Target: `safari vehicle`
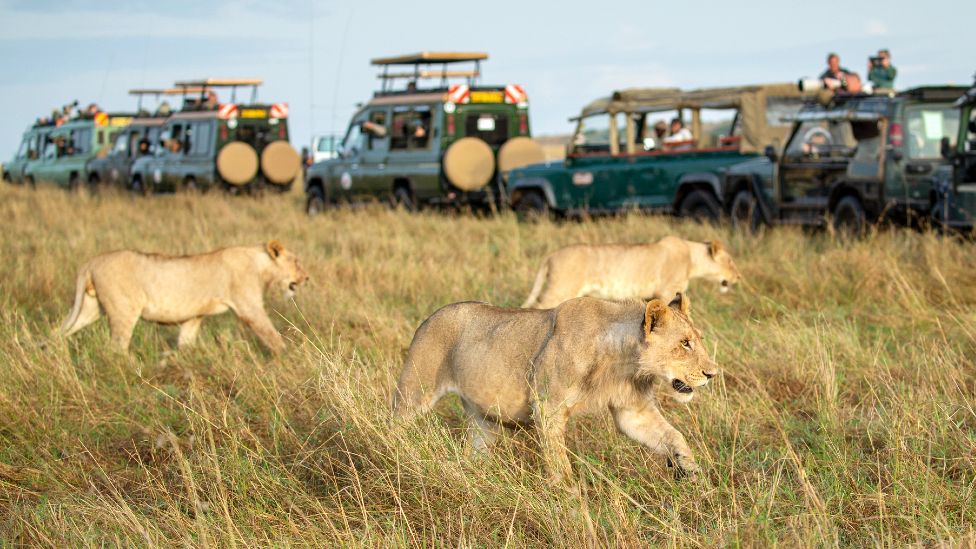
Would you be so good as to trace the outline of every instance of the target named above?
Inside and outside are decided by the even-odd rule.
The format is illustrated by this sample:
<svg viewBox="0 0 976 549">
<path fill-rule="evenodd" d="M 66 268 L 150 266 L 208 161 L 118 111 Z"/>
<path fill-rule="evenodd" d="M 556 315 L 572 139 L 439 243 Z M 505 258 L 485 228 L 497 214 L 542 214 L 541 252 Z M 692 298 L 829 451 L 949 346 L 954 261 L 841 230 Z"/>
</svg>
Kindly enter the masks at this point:
<svg viewBox="0 0 976 549">
<path fill-rule="evenodd" d="M 785 136 L 789 126 L 778 121 L 784 115 L 798 111 L 808 93 L 799 91 L 794 84 L 771 84 L 724 88 L 712 88 L 684 91 L 674 88 L 624 89 L 586 105 L 579 116 L 572 118 L 577 127 L 565 160 L 559 163 L 537 164 L 513 171 L 508 181 L 508 192 L 514 210 L 522 216 L 553 213 L 568 215 L 609 213 L 632 209 L 671 212 L 704 220 L 718 220 L 722 212 L 720 183 L 723 168 L 759 157 L 766 146 L 778 144 Z M 685 120 L 687 110 L 691 116 L 690 140 L 661 139 L 660 123 L 673 118 Z M 703 113 L 724 115 L 728 121 L 707 133 Z"/>
<path fill-rule="evenodd" d="M 935 177 L 932 192 L 933 207 L 932 212 L 933 220 L 937 226 L 968 232 L 972 232 L 976 226 L 976 84 L 956 100 L 953 106 L 960 110 L 960 121 L 958 134 L 943 136 L 942 154 L 950 163 L 939 170 Z"/>
<path fill-rule="evenodd" d="M 880 95 L 838 94 L 824 104 L 810 104 L 796 116 L 790 136 L 782 153 L 769 148 L 765 157 L 729 168 L 724 181 L 724 191 L 733 225 L 754 230 L 762 223 L 824 226 L 830 218 L 835 229 L 857 234 L 870 222 L 885 219 L 905 223 L 929 217 L 931 178 L 945 161 L 939 154 L 943 135 L 956 135 L 960 114 L 951 104 L 966 88 L 946 86 L 931 86 Z"/>
<path fill-rule="evenodd" d="M 26 130 L 15 158 L 7 166 L 6 176 L 10 182 L 33 185 L 40 183 L 54 184 L 73 190 L 80 189 L 84 181 L 86 163 L 110 143 L 115 134 L 130 122 L 131 114 L 97 112 L 79 114 L 58 125 L 47 121 L 40 121 Z"/>
<path fill-rule="evenodd" d="M 158 98 L 185 94 L 187 90 L 176 88 L 170 89 L 140 89 L 130 90 L 129 94 L 138 97 L 137 113 L 130 123 L 114 136 L 111 148 L 107 148 L 90 160 L 86 167 L 87 181 L 93 189 L 103 184 L 123 188 L 127 187 L 131 177 L 131 168 L 136 159 L 152 153 L 153 144 L 159 141 L 162 126 L 171 113 L 170 105 L 165 101 L 159 103 L 152 113 L 142 108 L 143 97 L 149 94 Z"/>
<path fill-rule="evenodd" d="M 503 202 L 502 178 L 511 168 L 543 159 L 542 148 L 530 138 L 527 95 L 520 85 L 494 86 L 478 85 L 480 62 L 488 58 L 486 53 L 425 52 L 416 54 L 372 60 L 372 64 L 382 68 L 380 90 L 353 115 L 339 149 L 337 158 L 316 163 L 308 171 L 306 178 L 307 212 L 312 216 L 329 204 L 381 199 L 413 209 L 423 204 L 468 204 L 478 206 Z M 474 63 L 471 70 L 448 70 L 456 63 Z M 404 66 L 410 69 L 402 72 L 390 72 Z M 407 81 L 401 88 L 397 83 Z M 459 79 L 465 83 L 450 82 Z"/>
<path fill-rule="evenodd" d="M 182 109 L 168 117 L 161 127 L 159 140 L 152 148 L 152 154 L 136 159 L 131 168 L 130 189 L 145 194 L 162 191 L 169 192 L 187 189 L 205 190 L 217 187 L 234 193 L 259 191 L 269 188 L 285 192 L 301 172 L 301 159 L 288 140 L 288 106 L 284 103 L 258 103 L 256 97 L 260 79 L 205 79 L 176 82 L 175 87 L 186 91 Z M 251 87 L 251 101 L 244 104 L 236 104 L 236 90 L 240 87 Z M 231 88 L 231 103 L 218 103 L 215 89 Z"/>
</svg>

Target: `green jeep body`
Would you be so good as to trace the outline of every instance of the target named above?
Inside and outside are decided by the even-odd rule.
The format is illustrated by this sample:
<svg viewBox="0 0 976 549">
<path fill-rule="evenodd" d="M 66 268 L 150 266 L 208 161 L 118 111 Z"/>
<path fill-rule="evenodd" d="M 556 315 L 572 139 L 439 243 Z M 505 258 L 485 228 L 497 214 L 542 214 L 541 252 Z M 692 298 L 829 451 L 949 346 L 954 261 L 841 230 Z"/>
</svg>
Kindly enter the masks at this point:
<svg viewBox="0 0 976 549">
<path fill-rule="evenodd" d="M 5 177 L 12 183 L 53 184 L 76 190 L 84 181 L 86 164 L 112 142 L 114 135 L 130 122 L 131 115 L 99 112 L 93 115 L 85 115 L 71 119 L 59 126 L 51 125 L 35 125 L 25 131 L 21 145 L 14 159 L 7 165 Z"/>
<path fill-rule="evenodd" d="M 934 220 L 938 225 L 969 232 L 976 228 L 976 85 L 959 98 L 953 106 L 959 109 L 960 119 L 958 134 L 954 136 L 946 136 L 943 152 L 951 164 L 943 166 L 935 177 L 932 191 L 933 203 L 932 214 Z"/>
<path fill-rule="evenodd" d="M 578 118 L 574 140 L 564 161 L 534 165 L 513 171 L 508 182 L 508 192 L 516 212 L 554 212 L 560 214 L 599 214 L 631 209 L 665 211 L 714 220 L 720 215 L 721 181 L 723 168 L 758 157 L 765 146 L 779 143 L 788 129 L 778 119 L 800 109 L 805 94 L 792 84 L 763 85 L 683 91 L 671 88 L 634 89 L 623 90 L 587 105 Z M 682 120 L 684 111 L 691 111 L 691 142 L 672 144 L 656 141 L 653 132 L 653 118 L 673 110 Z M 732 119 L 723 135 L 705 134 L 701 113 L 712 109 L 723 111 Z"/>
<path fill-rule="evenodd" d="M 140 142 L 144 140 L 151 144 L 159 141 L 162 124 L 166 121 L 166 117 L 140 117 L 133 119 L 131 123 L 119 131 L 115 136 L 111 147 L 95 157 L 88 161 L 85 171 L 88 183 L 93 186 L 105 184 L 113 187 L 126 188 L 131 180 L 131 169 L 133 164 L 139 157 L 151 154 L 151 148 L 140 153 Z"/>
<path fill-rule="evenodd" d="M 478 72 L 440 71 L 421 71 L 416 65 L 424 63 L 447 63 L 485 59 L 485 54 L 428 53 L 372 61 L 384 68 L 398 64 L 413 65 L 415 71 L 396 75 L 384 74 L 384 88 L 353 115 L 336 157 L 314 163 L 306 174 L 306 190 L 309 213 L 315 213 L 326 204 L 393 199 L 409 208 L 424 204 L 480 204 L 501 200 L 500 165 L 495 159 L 507 142 L 520 137 L 527 141 L 530 135 L 527 97 L 520 86 L 477 86 L 472 83 Z M 454 185 L 446 174 L 443 162 L 446 152 L 461 139 L 477 137 L 490 147 L 494 169 L 489 167 L 490 180 L 481 188 L 467 191 Z M 393 78 L 405 75 L 414 80 L 405 90 L 391 90 L 387 85 Z M 416 89 L 416 79 L 442 77 L 440 84 L 432 88 Z M 469 76 L 469 84 L 446 85 L 448 77 Z M 418 126 L 423 128 L 423 137 L 417 137 L 414 132 Z"/>
<path fill-rule="evenodd" d="M 946 86 L 931 86 L 880 95 L 839 94 L 824 103 L 810 103 L 797 116 L 783 150 L 729 168 L 723 179 L 723 193 L 733 224 L 756 228 L 760 223 L 779 224 L 824 225 L 829 218 L 837 225 L 860 231 L 866 223 L 884 218 L 906 223 L 930 215 L 932 176 L 947 162 L 940 156 L 939 147 L 942 135 L 957 133 L 958 112 L 951 103 L 965 88 Z"/>
<path fill-rule="evenodd" d="M 151 154 L 138 156 L 132 164 L 129 185 L 130 190 L 147 194 L 154 192 L 173 192 L 185 189 L 207 190 L 215 187 L 233 192 L 272 189 L 284 192 L 290 188 L 295 178 L 301 175 L 301 163 L 298 154 L 288 143 L 287 105 L 280 103 L 259 103 L 253 100 L 249 104 L 217 103 L 211 87 L 258 86 L 261 80 L 209 80 L 177 82 L 175 86 L 203 90 L 199 100 L 185 98 L 182 110 L 171 115 L 160 126 L 158 139 L 151 144 Z M 231 144 L 246 149 L 254 159 L 254 174 L 241 180 L 231 181 L 220 170 L 219 158 L 226 147 Z M 286 164 L 287 177 L 276 180 L 269 176 L 265 152 L 271 145 L 286 147 L 291 150 L 286 158 L 276 160 Z"/>
</svg>

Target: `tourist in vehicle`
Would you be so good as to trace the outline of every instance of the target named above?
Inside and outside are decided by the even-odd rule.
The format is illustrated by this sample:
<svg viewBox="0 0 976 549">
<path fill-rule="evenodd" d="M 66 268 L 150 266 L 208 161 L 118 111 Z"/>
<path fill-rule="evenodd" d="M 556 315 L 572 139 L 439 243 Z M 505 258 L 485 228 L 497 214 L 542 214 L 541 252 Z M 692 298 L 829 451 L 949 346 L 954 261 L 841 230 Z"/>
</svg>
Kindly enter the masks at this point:
<svg viewBox="0 0 976 549">
<path fill-rule="evenodd" d="M 851 73 L 848 69 L 841 67 L 838 54 L 832 52 L 828 54 L 827 61 L 828 68 L 819 76 L 825 87 L 832 90 L 848 90 L 848 78 Z"/>
<path fill-rule="evenodd" d="M 665 145 L 671 149 L 688 149 L 692 148 L 693 135 L 689 129 L 685 127 L 680 118 L 673 118 L 670 124 L 671 135 L 663 139 Z"/>
<path fill-rule="evenodd" d="M 889 50 L 882 49 L 877 52 L 877 56 L 869 58 L 868 71 L 868 79 L 875 88 L 893 89 L 897 71 L 895 67 L 891 64 L 891 58 Z"/>
</svg>

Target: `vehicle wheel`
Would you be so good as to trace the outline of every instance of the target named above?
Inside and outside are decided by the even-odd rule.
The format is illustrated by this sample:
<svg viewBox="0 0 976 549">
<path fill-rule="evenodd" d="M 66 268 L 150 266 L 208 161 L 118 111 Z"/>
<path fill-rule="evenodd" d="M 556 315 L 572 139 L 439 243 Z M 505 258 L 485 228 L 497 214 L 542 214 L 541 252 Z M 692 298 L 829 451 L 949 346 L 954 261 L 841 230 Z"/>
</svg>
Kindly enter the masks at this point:
<svg viewBox="0 0 976 549">
<path fill-rule="evenodd" d="M 721 209 L 718 202 L 711 192 L 699 189 L 695 189 L 685 196 L 678 208 L 678 213 L 680 217 L 689 218 L 700 223 L 717 223 L 721 215 Z"/>
<path fill-rule="evenodd" d="M 537 191 L 526 191 L 517 198 L 511 206 L 520 221 L 536 221 L 543 218 L 548 218 L 550 214 L 549 206 L 543 195 Z"/>
<path fill-rule="evenodd" d="M 400 184 L 394 190 L 391 199 L 391 205 L 395 208 L 400 207 L 409 212 L 417 211 L 417 207 L 416 202 L 409 188 Z"/>
<path fill-rule="evenodd" d="M 130 191 L 137 194 L 144 196 L 148 196 L 151 192 L 150 186 L 144 182 L 141 176 L 135 176 L 132 180 L 130 186 Z"/>
<path fill-rule="evenodd" d="M 28 175 L 24 177 L 24 184 L 32 189 L 36 189 L 36 184 L 33 176 L 32 175 Z"/>
<path fill-rule="evenodd" d="M 93 195 L 98 194 L 100 181 L 98 175 L 93 173 L 89 176 L 88 181 L 87 189 L 89 194 Z"/>
<path fill-rule="evenodd" d="M 186 192 L 198 192 L 199 190 L 196 180 L 192 177 L 187 177 L 182 184 L 181 191 Z"/>
<path fill-rule="evenodd" d="M 730 209 L 730 219 L 733 230 L 746 232 L 750 234 L 754 234 L 758 232 L 761 221 L 761 216 L 759 210 L 757 201 L 753 193 L 747 190 L 741 190 L 733 198 Z"/>
<path fill-rule="evenodd" d="M 81 184 L 80 177 L 76 174 L 69 176 L 68 187 L 69 192 L 76 193 L 80 192 L 81 188 Z"/>
<path fill-rule="evenodd" d="M 325 197 L 322 188 L 317 186 L 313 186 L 306 190 L 307 197 L 306 208 L 306 212 L 308 216 L 313 217 L 323 212 L 326 208 Z"/>
<path fill-rule="evenodd" d="M 859 237 L 863 232 L 866 222 L 866 215 L 863 207 L 860 201 L 856 196 L 849 195 L 842 198 L 836 205 L 832 213 L 833 219 L 833 227 L 836 232 L 841 235 L 851 237 Z"/>
</svg>

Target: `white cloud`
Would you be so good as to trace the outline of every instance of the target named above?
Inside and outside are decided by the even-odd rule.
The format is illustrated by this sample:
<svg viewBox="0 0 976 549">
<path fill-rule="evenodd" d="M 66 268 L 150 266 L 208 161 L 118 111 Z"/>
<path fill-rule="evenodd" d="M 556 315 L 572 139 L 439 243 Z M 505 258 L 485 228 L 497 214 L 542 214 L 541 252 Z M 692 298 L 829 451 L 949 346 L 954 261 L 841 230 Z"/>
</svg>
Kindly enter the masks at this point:
<svg viewBox="0 0 976 549">
<path fill-rule="evenodd" d="M 864 31 L 868 36 L 885 36 L 889 34 L 889 30 L 887 24 L 883 21 L 876 19 L 867 20 Z"/>
</svg>

